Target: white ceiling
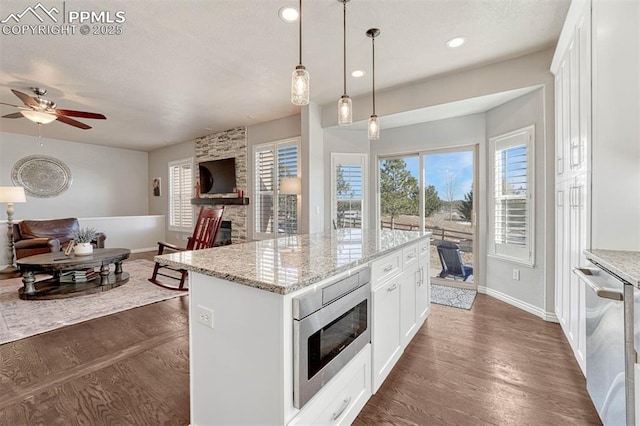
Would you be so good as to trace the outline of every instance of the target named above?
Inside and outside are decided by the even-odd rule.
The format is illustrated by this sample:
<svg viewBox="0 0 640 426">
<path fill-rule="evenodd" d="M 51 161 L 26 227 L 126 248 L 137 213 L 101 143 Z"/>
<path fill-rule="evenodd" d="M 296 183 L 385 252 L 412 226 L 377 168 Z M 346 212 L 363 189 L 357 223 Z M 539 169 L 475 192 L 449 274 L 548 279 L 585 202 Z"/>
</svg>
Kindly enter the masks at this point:
<svg viewBox="0 0 640 426">
<path fill-rule="evenodd" d="M 255 124 L 297 113 L 300 109 L 289 102 L 290 75 L 297 63 L 297 24 L 286 24 L 278 18 L 278 9 L 284 5 L 298 6 L 296 0 L 262 0 L 100 1 L 86 0 L 42 1 L 44 7 L 74 10 L 125 12 L 122 35 L 81 35 L 78 27 L 73 35 L 0 35 L 0 102 L 19 104 L 10 88 L 29 93 L 29 87 L 40 86 L 49 90 L 48 96 L 62 108 L 104 113 L 108 120 L 78 119 L 94 127 L 84 131 L 56 121 L 42 127 L 44 137 L 148 151 L 233 127 Z M 380 90 L 431 77 L 527 54 L 555 45 L 571 0 L 351 0 L 348 4 L 348 70 L 362 69 L 369 73 L 359 80 L 348 76 L 348 93 L 354 97 L 371 91 L 371 42 L 364 32 L 373 26 L 382 29 L 376 44 L 376 89 Z M 342 93 L 342 4 L 335 0 L 304 0 L 303 63 L 311 73 L 311 101 L 321 105 L 337 101 Z M 0 119 L 1 132 L 37 135 L 37 126 L 26 119 Z M 37 0 L 1 0 L 0 20 L 37 4 Z M 469 41 L 459 49 L 448 49 L 444 42 L 461 34 Z M 20 24 L 39 24 L 33 15 L 24 15 Z M 15 108 L 1 105 L 0 115 L 16 112 Z"/>
</svg>

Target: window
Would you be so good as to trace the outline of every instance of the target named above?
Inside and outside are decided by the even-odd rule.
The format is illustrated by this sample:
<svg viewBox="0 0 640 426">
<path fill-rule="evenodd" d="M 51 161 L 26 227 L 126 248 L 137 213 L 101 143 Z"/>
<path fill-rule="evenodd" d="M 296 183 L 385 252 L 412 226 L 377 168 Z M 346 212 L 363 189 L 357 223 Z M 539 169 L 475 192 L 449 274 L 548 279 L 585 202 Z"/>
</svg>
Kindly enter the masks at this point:
<svg viewBox="0 0 640 426">
<path fill-rule="evenodd" d="M 533 208 L 533 153 L 532 148 L 534 133 L 534 125 L 490 139 L 491 150 L 493 157 L 493 191 L 492 226 L 493 244 L 491 244 L 491 254 L 496 256 L 530 265 L 534 263 L 533 223 L 534 225 Z"/>
<path fill-rule="evenodd" d="M 193 212 L 191 203 L 193 182 L 193 158 L 169 162 L 169 229 L 180 231 L 191 231 L 193 226 Z"/>
<path fill-rule="evenodd" d="M 344 154 L 332 153 L 332 221 L 334 228 L 363 228 L 364 209 L 366 205 L 365 197 L 366 193 L 365 183 L 366 181 L 366 154 Z"/>
<path fill-rule="evenodd" d="M 299 215 L 298 202 L 298 196 L 300 192 L 299 178 L 300 174 L 299 165 L 299 138 L 260 145 L 254 148 L 254 183 L 255 205 L 254 238 L 272 238 L 278 234 L 296 234 L 298 230 L 298 219 Z M 297 178 L 297 188 L 293 189 L 289 188 L 281 193 L 280 184 L 283 178 Z"/>
</svg>

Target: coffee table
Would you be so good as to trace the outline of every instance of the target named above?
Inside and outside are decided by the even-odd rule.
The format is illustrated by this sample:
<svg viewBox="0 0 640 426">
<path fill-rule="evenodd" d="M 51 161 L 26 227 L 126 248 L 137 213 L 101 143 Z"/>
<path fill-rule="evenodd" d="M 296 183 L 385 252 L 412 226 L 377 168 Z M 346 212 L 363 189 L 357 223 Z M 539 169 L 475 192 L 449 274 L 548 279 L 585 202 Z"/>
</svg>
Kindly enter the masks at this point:
<svg viewBox="0 0 640 426">
<path fill-rule="evenodd" d="M 129 281 L 129 274 L 122 270 L 122 261 L 130 256 L 130 250 L 121 248 L 94 249 L 93 254 L 84 256 L 73 255 L 65 256 L 63 252 L 48 253 L 22 258 L 16 262 L 22 274 L 24 287 L 19 289 L 19 298 L 29 300 L 38 300 L 64 298 L 106 291 L 124 284 Z M 99 274 L 96 278 L 86 282 L 60 282 L 61 272 L 81 270 L 100 267 Z M 36 281 L 35 273 L 46 273 L 51 274 L 52 278 Z M 111 272 L 109 264 L 115 264 L 115 269 Z"/>
</svg>

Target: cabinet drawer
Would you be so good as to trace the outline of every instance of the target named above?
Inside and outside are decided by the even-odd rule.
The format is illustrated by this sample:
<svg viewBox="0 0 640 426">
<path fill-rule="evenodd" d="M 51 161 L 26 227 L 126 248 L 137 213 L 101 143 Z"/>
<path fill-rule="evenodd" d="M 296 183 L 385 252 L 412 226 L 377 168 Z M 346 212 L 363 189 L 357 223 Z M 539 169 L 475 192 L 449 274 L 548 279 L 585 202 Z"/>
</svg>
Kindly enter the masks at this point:
<svg viewBox="0 0 640 426">
<path fill-rule="evenodd" d="M 420 257 L 425 256 L 429 256 L 431 238 L 425 238 L 419 242 L 418 248 L 419 254 Z"/>
<path fill-rule="evenodd" d="M 371 395 L 371 345 L 367 345 L 350 363 L 311 400 L 288 425 L 346 425 L 352 423 Z"/>
<path fill-rule="evenodd" d="M 398 250 L 395 252 L 372 262 L 372 289 L 374 289 L 380 284 L 381 284 L 390 278 L 399 274 L 402 269 L 402 250 Z"/>
<path fill-rule="evenodd" d="M 403 262 L 403 269 L 406 267 L 411 265 L 417 262 L 418 258 L 418 244 L 413 244 L 413 245 L 406 247 L 402 250 Z"/>
</svg>

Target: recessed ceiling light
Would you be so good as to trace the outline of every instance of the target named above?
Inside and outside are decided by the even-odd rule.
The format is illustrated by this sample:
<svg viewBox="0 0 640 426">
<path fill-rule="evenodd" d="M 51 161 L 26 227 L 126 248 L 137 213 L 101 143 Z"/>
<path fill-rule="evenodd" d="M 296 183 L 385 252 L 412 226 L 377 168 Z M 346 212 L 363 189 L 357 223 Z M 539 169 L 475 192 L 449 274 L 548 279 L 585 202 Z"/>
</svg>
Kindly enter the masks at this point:
<svg viewBox="0 0 640 426">
<path fill-rule="evenodd" d="M 356 70 L 351 73 L 352 77 L 359 78 L 365 75 L 365 72 L 362 70 Z"/>
<path fill-rule="evenodd" d="M 451 39 L 446 42 L 447 47 L 452 48 L 456 48 L 461 46 L 466 42 L 466 38 L 464 37 L 459 36 Z"/>
<path fill-rule="evenodd" d="M 281 8 L 280 8 L 278 13 L 281 20 L 282 20 L 287 23 L 292 23 L 298 20 L 299 14 L 297 9 L 289 6 L 285 6 Z"/>
</svg>

